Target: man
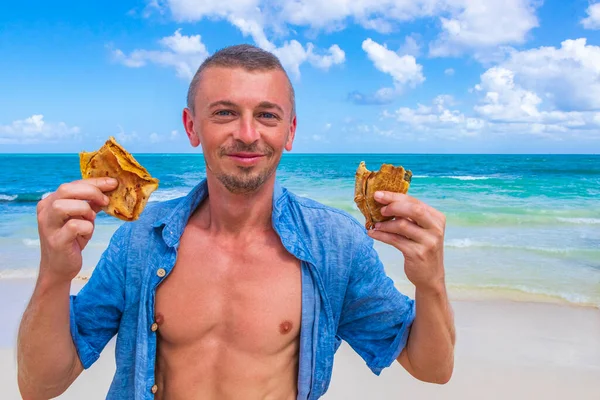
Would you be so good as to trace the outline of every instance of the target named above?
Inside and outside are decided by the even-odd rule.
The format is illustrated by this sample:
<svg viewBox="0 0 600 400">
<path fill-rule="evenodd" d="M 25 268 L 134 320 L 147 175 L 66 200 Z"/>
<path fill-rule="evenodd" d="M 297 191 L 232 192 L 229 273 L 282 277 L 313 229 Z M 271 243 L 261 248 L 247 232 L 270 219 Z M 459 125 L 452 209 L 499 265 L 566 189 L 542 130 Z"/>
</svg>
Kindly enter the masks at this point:
<svg viewBox="0 0 600 400">
<path fill-rule="evenodd" d="M 192 147 L 202 145 L 208 175 L 185 197 L 148 206 L 138 221 L 123 224 L 113 236 L 87 285 L 75 296 L 69 296 L 70 283 L 82 266 L 81 251 L 92 237 L 95 215 L 108 200 L 103 193 L 114 189 L 117 183 L 109 179 L 91 179 L 64 184 L 38 204 L 38 217 L 42 251 L 38 282 L 20 326 L 18 352 L 20 390 L 25 400 L 53 398 L 66 390 L 82 371 L 92 365 L 111 338 L 116 334 L 116 371 L 107 399 L 317 399 L 325 393 L 330 381 L 334 354 L 342 340 L 346 340 L 376 374 L 396 360 L 417 379 L 444 384 L 450 379 L 453 367 L 454 330 L 452 313 L 445 290 L 443 258 L 444 215 L 410 196 L 382 192 L 378 200 L 387 206 L 383 214 L 397 217 L 368 232 L 348 214 L 296 196 L 278 184 L 275 172 L 284 150 L 291 151 L 296 129 L 294 94 L 290 80 L 276 57 L 257 48 L 241 44 L 221 50 L 202 63 L 190 86 L 183 122 Z M 416 285 L 415 301 L 396 291 L 373 247 L 373 239 L 393 245 L 404 254 L 406 276 Z"/>
</svg>

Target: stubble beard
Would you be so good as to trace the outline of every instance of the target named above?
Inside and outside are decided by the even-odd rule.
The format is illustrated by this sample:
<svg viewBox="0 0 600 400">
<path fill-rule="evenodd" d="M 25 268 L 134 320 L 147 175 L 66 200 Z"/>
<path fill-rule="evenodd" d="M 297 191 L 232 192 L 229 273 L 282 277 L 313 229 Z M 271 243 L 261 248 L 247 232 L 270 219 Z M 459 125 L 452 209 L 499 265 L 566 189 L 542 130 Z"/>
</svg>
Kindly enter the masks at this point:
<svg viewBox="0 0 600 400">
<path fill-rule="evenodd" d="M 259 171 L 255 171 L 256 167 L 237 167 L 238 173 L 228 173 L 221 171 L 215 174 L 218 181 L 222 183 L 227 190 L 234 194 L 246 194 L 256 192 L 275 172 L 277 167 L 277 163 L 273 163 Z M 226 154 L 237 152 L 256 152 L 256 144 L 250 145 L 246 145 L 239 142 L 233 146 L 220 148 L 219 157 L 226 157 Z M 275 152 L 272 147 L 265 145 L 265 148 L 259 153 L 263 154 L 267 161 L 272 161 Z"/>
<path fill-rule="evenodd" d="M 229 191 L 234 194 L 241 194 L 252 193 L 258 190 L 271 176 L 275 172 L 276 166 L 273 166 L 262 170 L 257 173 L 253 173 L 253 167 L 238 167 L 240 174 L 235 174 L 220 173 L 215 176 L 225 187 Z"/>
</svg>

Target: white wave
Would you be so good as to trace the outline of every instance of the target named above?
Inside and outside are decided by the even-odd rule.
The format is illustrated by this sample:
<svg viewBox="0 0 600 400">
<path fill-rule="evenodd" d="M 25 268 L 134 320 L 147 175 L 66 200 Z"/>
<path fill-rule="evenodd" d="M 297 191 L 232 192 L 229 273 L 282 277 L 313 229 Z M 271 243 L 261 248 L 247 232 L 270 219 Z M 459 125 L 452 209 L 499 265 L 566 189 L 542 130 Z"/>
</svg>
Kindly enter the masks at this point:
<svg viewBox="0 0 600 400">
<path fill-rule="evenodd" d="M 200 182 L 205 176 L 205 174 L 201 172 L 185 172 L 187 173 L 179 174 L 172 174 L 168 175 L 177 178 L 182 179 L 186 185 L 194 186 Z"/>
<path fill-rule="evenodd" d="M 572 218 L 561 217 L 557 218 L 559 221 L 564 222 L 576 224 L 600 224 L 600 218 Z"/>
<path fill-rule="evenodd" d="M 37 278 L 38 274 L 38 270 L 30 268 L 24 268 L 22 269 L 10 269 L 0 270 L 0 279 L 33 279 Z M 77 280 L 88 280 L 92 274 L 93 270 L 83 270 L 74 278 Z"/>
<path fill-rule="evenodd" d="M 411 177 L 416 178 L 428 178 L 431 176 L 427 175 L 414 175 Z"/>
<path fill-rule="evenodd" d="M 477 284 L 472 287 L 479 289 L 485 289 L 515 291 L 527 294 L 549 297 L 550 298 L 556 298 L 569 303 L 583 305 L 592 305 L 600 307 L 600 305 L 591 298 L 585 295 L 574 293 L 569 293 L 548 289 L 533 288 L 525 285 L 497 284 Z"/>
<path fill-rule="evenodd" d="M 14 200 L 19 196 L 15 195 L 8 195 L 0 194 L 0 200 L 3 201 L 12 201 Z"/>
<path fill-rule="evenodd" d="M 37 269 L 31 269 L 12 269 L 0 270 L 0 279 L 15 279 L 36 278 L 38 274 Z"/>
<path fill-rule="evenodd" d="M 485 180 L 492 179 L 492 177 L 484 176 L 442 176 L 442 178 L 456 179 L 459 180 L 466 181 L 481 180 Z"/>
<path fill-rule="evenodd" d="M 184 189 L 180 188 L 178 189 L 173 189 L 157 190 L 156 192 L 152 193 L 149 199 L 149 202 L 157 202 L 166 201 L 185 196 L 189 193 L 189 189 Z"/>
<path fill-rule="evenodd" d="M 22 240 L 23 244 L 29 247 L 39 247 L 40 245 L 40 240 L 38 239 L 30 239 L 26 238 Z"/>
<path fill-rule="evenodd" d="M 507 244 L 500 244 L 485 242 L 474 241 L 468 238 L 462 239 L 454 239 L 446 242 L 446 247 L 461 248 L 488 248 L 511 249 L 542 252 L 558 254 L 565 254 L 577 252 L 583 252 L 590 251 L 589 249 L 567 248 L 544 247 L 530 246 L 523 246 Z"/>
<path fill-rule="evenodd" d="M 470 239 L 454 239 L 446 242 L 446 246 L 451 247 L 461 248 L 474 247 L 481 247 L 482 242 L 481 244 L 480 242 L 475 242 Z"/>
</svg>

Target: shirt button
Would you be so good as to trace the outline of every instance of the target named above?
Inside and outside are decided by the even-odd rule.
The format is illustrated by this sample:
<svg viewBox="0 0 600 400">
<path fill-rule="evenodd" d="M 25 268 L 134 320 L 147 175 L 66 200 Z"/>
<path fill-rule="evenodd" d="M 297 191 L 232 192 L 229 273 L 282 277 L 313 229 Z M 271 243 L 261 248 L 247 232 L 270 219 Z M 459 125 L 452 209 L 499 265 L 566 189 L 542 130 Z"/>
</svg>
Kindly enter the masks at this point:
<svg viewBox="0 0 600 400">
<path fill-rule="evenodd" d="M 158 324 L 157 323 L 153 323 L 151 326 L 151 330 L 152 332 L 156 332 L 158 328 Z"/>
<path fill-rule="evenodd" d="M 158 390 L 158 386 L 157 385 L 153 385 L 151 389 L 151 391 L 154 395 Z"/>
<path fill-rule="evenodd" d="M 163 277 L 167 274 L 166 273 L 165 269 L 161 268 L 157 270 L 157 276 L 162 278 Z"/>
</svg>

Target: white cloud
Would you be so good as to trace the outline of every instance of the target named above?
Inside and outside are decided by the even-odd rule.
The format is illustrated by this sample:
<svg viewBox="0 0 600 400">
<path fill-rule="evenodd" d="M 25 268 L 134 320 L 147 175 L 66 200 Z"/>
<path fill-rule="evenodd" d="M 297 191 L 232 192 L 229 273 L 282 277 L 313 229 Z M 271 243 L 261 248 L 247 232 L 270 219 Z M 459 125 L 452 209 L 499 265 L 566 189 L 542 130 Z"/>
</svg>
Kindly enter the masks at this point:
<svg viewBox="0 0 600 400">
<path fill-rule="evenodd" d="M 438 96 L 431 105 L 418 104 L 415 108 L 403 107 L 393 112 L 385 112 L 383 116 L 395 118 L 397 122 L 410 126 L 412 131 L 437 135 L 456 134 L 469 135 L 480 134 L 515 135 L 530 134 L 563 141 L 565 137 L 599 138 L 600 122 L 600 46 L 587 45 L 586 39 L 564 40 L 560 47 L 543 47 L 520 51 L 511 49 L 505 59 L 482 74 L 479 83 L 470 91 L 475 97 L 475 106 L 469 111 L 455 109 L 451 98 Z"/>
<path fill-rule="evenodd" d="M 117 125 L 119 129 L 119 132 L 115 135 L 118 142 L 124 144 L 128 143 L 132 143 L 140 140 L 140 136 L 134 130 L 130 133 L 126 133 L 121 125 Z"/>
<path fill-rule="evenodd" d="M 276 14 L 277 20 L 298 26 L 308 26 L 313 29 L 329 31 L 343 29 L 349 22 L 355 22 L 367 29 L 375 30 L 381 33 L 389 33 L 398 29 L 403 23 L 422 18 L 439 18 L 442 32 L 432 50 L 439 53 L 456 53 L 469 48 L 478 48 L 506 43 L 521 43 L 528 32 L 538 24 L 535 15 L 535 8 L 542 3 L 538 0 L 487 0 L 483 1 L 463 0 L 340 0 L 333 1 L 313 0 L 301 0 L 281 1 L 255 2 L 256 6 L 270 4 L 281 11 Z"/>
<path fill-rule="evenodd" d="M 586 13 L 589 16 L 581 20 L 581 23 L 585 29 L 589 29 L 596 30 L 600 29 L 600 3 L 595 3 L 597 4 L 592 4 L 587 8 Z"/>
<path fill-rule="evenodd" d="M 481 105 L 475 106 L 475 111 L 492 120 L 507 121 L 532 121 L 538 118 L 540 114 L 538 110 L 538 105 L 543 101 L 534 93 L 524 89 L 514 83 L 514 73 L 506 68 L 498 67 L 493 67 L 484 73 L 481 77 L 481 83 L 474 88 L 478 91 L 486 92 Z"/>
<path fill-rule="evenodd" d="M 393 79 L 394 87 L 387 87 L 379 89 L 373 96 L 367 96 L 360 93 L 352 93 L 349 98 L 358 103 L 377 103 L 382 104 L 390 101 L 407 87 L 413 88 L 425 81 L 422 71 L 422 66 L 416 62 L 415 56 L 409 55 L 400 56 L 395 52 L 369 38 L 362 42 L 362 47 L 376 68 L 382 72 L 390 75 Z"/>
<path fill-rule="evenodd" d="M 275 28 L 279 30 L 278 23 L 271 14 L 272 10 L 276 10 L 282 7 L 275 4 L 263 5 L 258 0 L 234 0 L 226 2 L 218 2 L 187 0 L 169 0 L 162 6 L 157 7 L 155 0 L 152 7 L 163 12 L 165 7 L 169 9 L 173 18 L 180 22 L 196 22 L 205 18 L 224 19 L 239 29 L 244 36 L 250 36 L 258 46 L 277 55 L 284 67 L 297 78 L 300 76 L 300 65 L 307 62 L 320 69 L 327 70 L 333 65 L 342 64 L 345 60 L 345 52 L 335 43 L 326 50 L 319 50 L 310 42 L 304 45 L 296 40 L 285 41 L 279 48 L 269 40 L 265 32 L 265 27 Z M 127 59 L 136 67 L 140 59 L 150 59 L 155 62 L 170 65 L 177 61 L 179 76 L 186 76 L 190 64 L 186 58 L 181 62 L 180 57 L 175 57 L 171 54 L 149 52 L 142 49 L 141 54 L 133 54 Z M 204 57 L 200 60 L 196 58 L 192 59 L 194 72 L 208 54 L 204 48 Z M 176 55 L 181 54 L 181 39 L 178 39 Z M 117 57 L 123 59 L 122 55 L 117 53 Z M 183 74 L 179 69 L 183 69 Z"/>
<path fill-rule="evenodd" d="M 453 68 L 449 68 L 444 71 L 445 76 L 446 75 L 449 76 L 453 76 L 455 74 L 455 70 Z"/>
<path fill-rule="evenodd" d="M 126 55 L 122 50 L 117 49 L 112 52 L 115 60 L 129 67 L 134 68 L 142 67 L 150 63 L 174 68 L 178 76 L 184 79 L 191 79 L 199 66 L 208 56 L 208 52 L 199 35 L 186 36 L 181 34 L 181 29 L 179 29 L 171 36 L 162 38 L 159 43 L 164 50 L 149 50 L 137 49 Z"/>
<path fill-rule="evenodd" d="M 479 118 L 468 117 L 458 110 L 452 110 L 448 107 L 455 105 L 454 99 L 448 95 L 440 95 L 435 98 L 430 107 L 419 103 L 416 108 L 402 107 L 391 113 L 386 111 L 383 115 L 386 117 L 390 117 L 403 124 L 410 126 L 413 131 L 425 132 L 442 135 L 446 137 L 467 136 L 473 136 L 478 134 L 486 125 L 485 121 Z"/>
<path fill-rule="evenodd" d="M 277 56 L 284 67 L 290 73 L 298 79 L 300 76 L 300 65 L 307 61 L 312 65 L 323 70 L 327 70 L 333 65 L 342 64 L 345 60 L 345 52 L 337 45 L 332 45 L 328 50 L 326 54 L 317 54 L 317 51 L 312 43 L 308 43 L 305 47 L 295 40 L 288 41 L 281 47 L 277 48 L 270 46 L 272 52 Z"/>
<path fill-rule="evenodd" d="M 383 33 L 397 32 L 404 23 L 423 18 L 438 18 L 441 32 L 430 48 L 431 55 L 453 55 L 472 50 L 478 51 L 504 44 L 519 44 L 525 40 L 529 31 L 539 25 L 535 12 L 541 0 L 487 0 L 483 1 L 461 0 L 341 0 L 330 1 L 316 0 L 233 0 L 226 2 L 217 2 L 190 0 L 165 0 L 159 8 L 156 0 L 151 0 L 152 8 L 162 13 L 167 10 L 176 22 L 195 22 L 205 19 L 217 19 L 226 20 L 241 30 L 244 35 L 251 35 L 259 46 L 270 51 L 274 50 L 265 32 L 273 32 L 283 38 L 295 27 L 305 27 L 315 33 L 321 31 L 330 32 L 342 30 L 350 23 L 356 23 L 367 29 Z"/>
<path fill-rule="evenodd" d="M 324 127 L 324 131 L 325 129 L 326 131 L 331 129 L 332 125 L 331 123 L 326 123 Z"/>
<path fill-rule="evenodd" d="M 451 96 L 443 95 L 437 96 L 430 105 L 419 104 L 415 107 L 402 107 L 392 112 L 384 111 L 383 117 L 394 118 L 397 122 L 410 128 L 400 128 L 408 135 L 418 132 L 424 135 L 451 138 L 457 138 L 462 136 L 511 135 L 533 135 L 555 140 L 562 140 L 566 137 L 597 138 L 600 127 L 600 112 L 587 110 L 567 111 L 555 107 L 553 93 L 540 93 L 517 82 L 517 73 L 503 66 L 494 66 L 481 75 L 480 83 L 475 86 L 471 92 L 477 96 L 476 103 L 471 112 L 464 112 L 456 109 L 456 103 Z M 527 67 L 527 63 L 520 63 L 523 68 Z"/>
<path fill-rule="evenodd" d="M 515 72 L 502 67 L 494 67 L 485 72 L 481 77 L 481 83 L 475 87 L 476 91 L 484 93 L 479 105 L 474 106 L 474 110 L 487 120 L 503 124 L 514 124 L 513 129 L 521 130 L 526 133 L 541 134 L 556 132 L 566 132 L 573 129 L 583 129 L 590 125 L 596 125 L 594 119 L 595 113 L 587 113 L 576 111 L 542 110 L 543 100 L 534 92 L 523 88 L 514 82 Z"/>
<path fill-rule="evenodd" d="M 151 144 L 152 143 L 157 143 L 161 141 L 161 139 L 159 135 L 158 134 L 154 132 L 155 133 L 151 133 L 149 139 Z"/>
<path fill-rule="evenodd" d="M 23 120 L 16 120 L 8 125 L 0 125 L 0 144 L 28 144 L 52 142 L 65 139 L 75 139 L 79 138 L 80 128 L 76 126 L 69 126 L 63 122 L 54 123 L 44 121 L 44 116 L 40 114 L 36 114 Z"/>
<path fill-rule="evenodd" d="M 325 52 L 317 50 L 313 44 L 309 42 L 304 46 L 296 40 L 287 41 L 280 47 L 275 46 L 275 44 L 268 40 L 264 32 L 263 26 L 255 20 L 231 16 L 228 18 L 232 24 L 239 28 L 244 35 L 250 35 L 253 39 L 256 45 L 275 54 L 280 60 L 285 69 L 297 78 L 300 76 L 300 65 L 307 61 L 314 66 L 327 71 L 333 65 L 342 64 L 345 60 L 345 52 L 336 44 L 333 45 Z"/>
<path fill-rule="evenodd" d="M 422 71 L 422 66 L 416 62 L 416 58 L 410 55 L 401 56 L 369 38 L 362 42 L 362 47 L 377 69 L 392 76 L 394 82 L 401 86 L 407 85 L 413 87 L 425 81 Z"/>
<path fill-rule="evenodd" d="M 230 0 L 225 2 L 189 0 L 166 0 L 165 3 L 176 20 L 181 21 L 193 22 L 198 21 L 205 17 L 226 17 L 233 14 L 242 15 L 254 14 L 259 13 L 257 9 L 260 5 L 261 1 L 257 0 Z"/>
<path fill-rule="evenodd" d="M 499 65 L 514 72 L 516 82 L 526 89 L 535 92 L 554 107 L 564 110 L 600 110 L 600 46 L 587 45 L 585 37 L 580 39 L 563 41 L 560 48 L 550 47 L 543 47 L 520 51 L 512 51 L 508 59 Z"/>
<path fill-rule="evenodd" d="M 395 133 L 393 129 L 382 129 L 375 125 L 372 126 L 372 131 L 377 135 L 387 137 L 391 137 L 395 135 Z"/>
<path fill-rule="evenodd" d="M 155 132 L 151 133 L 148 138 L 149 138 L 150 143 L 154 144 L 169 141 L 173 141 L 179 139 L 179 134 L 177 130 L 173 130 L 168 134 L 159 134 Z M 125 142 L 129 142 L 136 141 L 140 139 L 139 135 L 135 131 L 130 134 L 125 134 L 121 126 L 119 126 L 120 130 L 119 134 L 117 136 L 121 138 Z"/>
<path fill-rule="evenodd" d="M 430 56 L 449 56 L 458 55 L 468 50 L 480 51 L 486 49 L 492 49 L 501 44 L 519 44 L 524 42 L 529 31 L 539 25 L 535 12 L 536 8 L 542 3 L 537 0 L 490 0 L 482 1 L 456 0 L 452 1 L 448 0 L 446 5 L 450 8 L 450 16 L 440 16 L 442 32 L 437 40 L 430 44 Z"/>
<path fill-rule="evenodd" d="M 419 34 L 413 34 L 406 36 L 404 43 L 397 52 L 400 55 L 410 55 L 416 58 L 421 55 L 421 38 Z"/>
<path fill-rule="evenodd" d="M 343 131 L 357 132 L 363 137 L 372 137 L 373 135 L 387 137 L 392 137 L 396 136 L 393 129 L 383 129 L 376 125 L 372 124 L 371 125 L 365 124 L 355 125 L 350 127 L 350 129 L 344 128 Z"/>
<path fill-rule="evenodd" d="M 308 59 L 311 64 L 317 67 L 325 70 L 329 69 L 333 65 L 342 64 L 345 60 L 345 52 L 336 44 L 332 45 L 328 50 L 328 54 L 320 55 L 316 54 L 314 50 L 314 46 L 309 42 L 309 50 Z"/>
</svg>

